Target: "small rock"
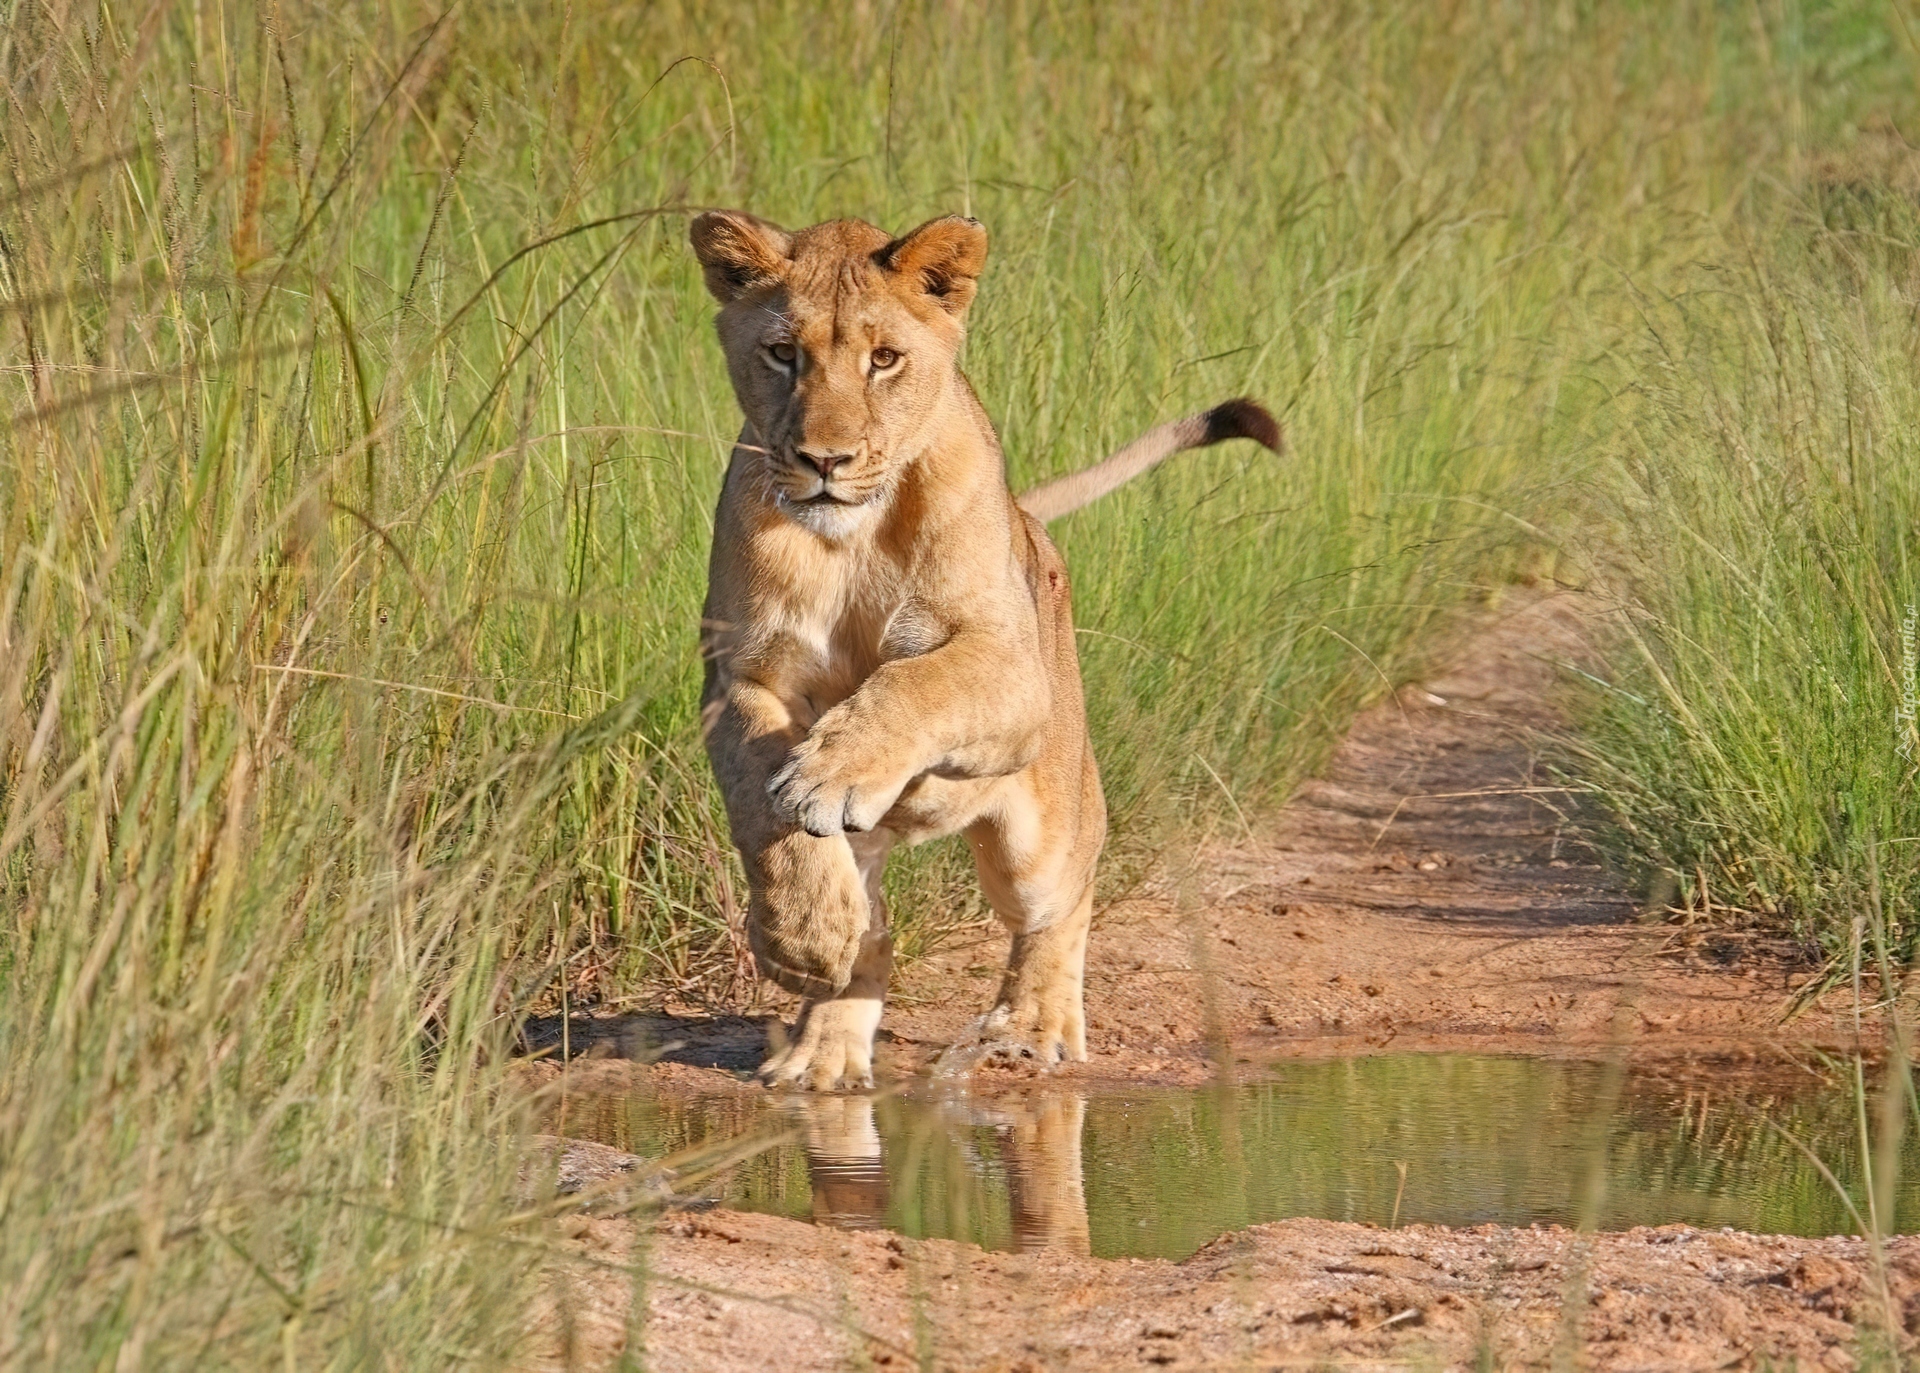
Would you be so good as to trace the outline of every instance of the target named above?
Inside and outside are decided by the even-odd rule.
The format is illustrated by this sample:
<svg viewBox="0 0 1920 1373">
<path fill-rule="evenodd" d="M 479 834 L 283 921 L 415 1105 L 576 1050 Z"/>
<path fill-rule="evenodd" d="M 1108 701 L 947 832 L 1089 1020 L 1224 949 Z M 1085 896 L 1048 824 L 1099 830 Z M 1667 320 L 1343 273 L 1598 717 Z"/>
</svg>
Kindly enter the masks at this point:
<svg viewBox="0 0 1920 1373">
<path fill-rule="evenodd" d="M 1787 1285 L 1800 1292 L 1823 1290 L 1845 1281 L 1852 1275 L 1848 1266 L 1833 1258 L 1817 1254 L 1809 1254 L 1801 1257 L 1786 1272 Z"/>
</svg>

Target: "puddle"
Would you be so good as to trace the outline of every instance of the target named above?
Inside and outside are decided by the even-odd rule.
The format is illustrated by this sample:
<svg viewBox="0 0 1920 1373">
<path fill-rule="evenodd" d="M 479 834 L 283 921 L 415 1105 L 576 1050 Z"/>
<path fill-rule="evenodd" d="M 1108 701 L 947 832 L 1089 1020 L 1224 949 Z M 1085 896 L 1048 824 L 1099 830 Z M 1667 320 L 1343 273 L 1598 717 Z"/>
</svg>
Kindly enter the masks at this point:
<svg viewBox="0 0 1920 1373">
<path fill-rule="evenodd" d="M 1762 1118 L 1773 1120 L 1812 1150 L 1856 1197 L 1862 1196 L 1856 1109 L 1850 1091 L 1806 1077 L 1806 1088 L 1725 1076 L 1683 1085 L 1585 1063 L 1460 1055 L 1400 1055 L 1280 1066 L 1270 1079 L 1237 1088 L 1086 1093 L 1043 1085 L 1009 1097 L 743 1095 L 714 1098 L 572 1097 L 551 1128 L 654 1158 L 775 1132 L 781 1142 L 702 1177 L 683 1179 L 680 1190 L 736 1208 L 1010 1249 L 1059 1245 L 1103 1256 L 1184 1257 L 1221 1232 L 1293 1216 L 1390 1224 L 1394 1220 L 1454 1225 L 1554 1223 L 1610 1229 L 1676 1223 L 1806 1236 L 1854 1232 L 1848 1209 L 1805 1154 Z M 1908 1140 L 1898 1191 L 1896 1227 L 1920 1225 L 1920 1152 Z"/>
</svg>

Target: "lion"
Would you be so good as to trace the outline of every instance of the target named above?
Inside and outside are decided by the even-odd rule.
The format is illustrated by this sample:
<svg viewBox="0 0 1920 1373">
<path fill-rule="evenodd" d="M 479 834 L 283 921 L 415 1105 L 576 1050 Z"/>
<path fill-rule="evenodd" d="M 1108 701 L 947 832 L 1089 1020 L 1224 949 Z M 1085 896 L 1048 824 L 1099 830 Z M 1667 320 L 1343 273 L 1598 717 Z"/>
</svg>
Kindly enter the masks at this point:
<svg viewBox="0 0 1920 1373">
<path fill-rule="evenodd" d="M 790 232 L 747 213 L 711 211 L 693 219 L 689 237 L 718 310 L 715 324 L 744 420 L 717 503 L 702 632 L 704 737 L 749 884 L 747 935 L 760 974 L 805 999 L 793 1033 L 758 1070 L 766 1084 L 821 1090 L 872 1086 L 872 1051 L 894 960 L 881 875 L 891 849 L 961 832 L 969 840 L 984 896 L 1013 937 L 997 1000 L 942 1060 L 961 1071 L 991 1056 L 1083 1061 L 1086 1056 L 1082 982 L 1096 863 L 1106 838 L 1106 809 L 1087 729 L 1065 567 L 1044 526 L 1184 449 L 1245 437 L 1278 451 L 1280 430 L 1268 411 L 1244 398 L 1154 429 L 1103 462 L 1014 498 L 995 430 L 956 361 L 987 250 L 987 231 L 972 217 L 942 216 L 898 238 L 855 218 Z"/>
</svg>

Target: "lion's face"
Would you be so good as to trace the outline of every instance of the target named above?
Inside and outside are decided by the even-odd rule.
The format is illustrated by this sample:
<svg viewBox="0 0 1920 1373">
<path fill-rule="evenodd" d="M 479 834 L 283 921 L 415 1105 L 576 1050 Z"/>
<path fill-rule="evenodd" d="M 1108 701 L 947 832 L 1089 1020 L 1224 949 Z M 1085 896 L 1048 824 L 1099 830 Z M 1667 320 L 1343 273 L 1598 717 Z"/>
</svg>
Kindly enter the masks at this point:
<svg viewBox="0 0 1920 1373">
<path fill-rule="evenodd" d="M 776 500 L 793 519 L 823 530 L 836 528 L 886 497 L 903 469 L 922 453 L 954 383 L 966 311 L 987 252 L 985 230 L 974 220 L 953 217 L 935 220 L 897 240 L 862 220 L 832 221 L 790 234 L 763 220 L 731 212 L 708 212 L 694 219 L 690 235 L 709 288 L 722 305 L 716 321 L 736 395 L 757 439 Z"/>
</svg>

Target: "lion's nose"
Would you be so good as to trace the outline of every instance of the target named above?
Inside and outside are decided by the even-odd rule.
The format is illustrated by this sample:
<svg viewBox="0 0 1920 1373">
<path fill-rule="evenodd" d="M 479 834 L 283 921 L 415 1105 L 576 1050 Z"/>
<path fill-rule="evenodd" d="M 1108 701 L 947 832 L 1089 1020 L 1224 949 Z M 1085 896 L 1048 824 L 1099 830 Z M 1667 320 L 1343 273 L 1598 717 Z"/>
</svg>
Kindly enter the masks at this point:
<svg viewBox="0 0 1920 1373">
<path fill-rule="evenodd" d="M 853 460 L 854 454 L 843 452 L 828 452 L 799 447 L 795 451 L 801 459 L 817 470 L 823 479 L 831 478 L 836 468 Z"/>
</svg>

